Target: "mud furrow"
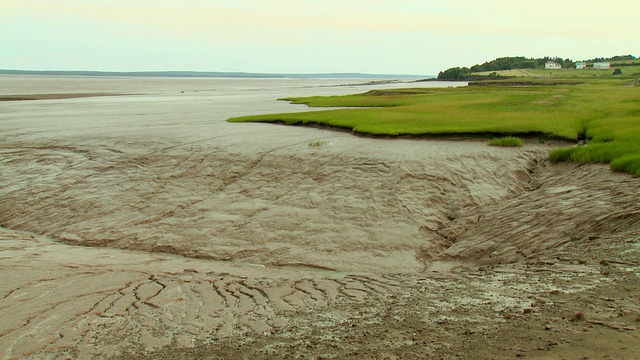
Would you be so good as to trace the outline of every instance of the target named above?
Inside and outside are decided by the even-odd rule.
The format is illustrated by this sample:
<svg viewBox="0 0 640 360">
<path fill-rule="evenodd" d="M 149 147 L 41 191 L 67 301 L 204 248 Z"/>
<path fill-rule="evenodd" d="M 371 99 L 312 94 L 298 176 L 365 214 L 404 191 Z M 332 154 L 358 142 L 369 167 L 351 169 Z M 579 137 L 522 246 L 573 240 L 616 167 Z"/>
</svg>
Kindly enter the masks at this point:
<svg viewBox="0 0 640 360">
<path fill-rule="evenodd" d="M 210 283 L 206 282 L 199 282 L 193 286 L 193 291 L 198 293 L 201 303 L 200 307 L 198 310 L 198 318 L 199 322 L 198 324 L 206 334 L 216 334 L 222 323 L 219 314 L 224 308 L 223 300 L 213 289 Z"/>
<path fill-rule="evenodd" d="M 374 294 L 377 296 L 385 296 L 393 291 L 383 283 L 374 279 L 368 277 L 362 276 L 355 276 L 351 275 L 349 278 L 356 280 L 366 288 L 369 289 L 369 294 Z"/>
<path fill-rule="evenodd" d="M 296 288 L 296 283 L 300 280 L 288 280 L 285 285 L 284 289 L 280 288 L 283 292 L 280 298 L 290 306 L 298 311 L 302 311 L 306 307 L 305 301 L 309 295 Z"/>
<path fill-rule="evenodd" d="M 7 299 L 11 296 L 15 294 L 15 293 L 25 289 L 25 288 L 32 287 L 35 285 L 41 286 L 49 282 L 60 280 L 57 278 L 47 278 L 45 279 L 39 280 L 36 282 L 30 282 L 23 285 L 14 289 L 8 291 L 8 292 L 4 297 L 3 295 L 3 299 Z"/>
<path fill-rule="evenodd" d="M 313 285 L 316 290 L 323 294 L 323 295 L 326 300 L 327 304 L 330 304 L 341 298 L 340 289 L 341 285 L 334 279 L 311 279 L 310 281 Z"/>
<path fill-rule="evenodd" d="M 268 295 L 265 290 L 261 287 L 259 285 L 265 286 L 269 286 L 266 284 L 262 284 L 250 285 L 248 281 L 249 280 L 244 280 L 240 282 L 246 288 L 259 294 L 260 297 L 262 298 L 261 303 L 265 306 L 267 306 L 271 301 Z"/>
<path fill-rule="evenodd" d="M 30 328 L 29 333 L 37 332 L 43 323 L 56 321 L 56 313 L 60 310 L 56 310 L 67 305 L 69 308 L 73 308 L 74 313 L 74 317 L 80 317 L 89 313 L 92 309 L 82 311 L 76 307 L 86 298 L 92 298 L 104 294 L 109 293 L 109 291 L 100 291 L 98 292 L 85 294 L 69 299 L 44 306 L 39 310 L 37 315 L 24 318 L 24 325 L 3 330 L 0 334 L 0 338 L 8 338 L 12 333 L 24 331 Z M 10 346 L 11 350 L 17 342 L 22 341 L 25 335 L 16 337 L 16 341 Z M 100 303 L 104 297 L 98 301 L 94 304 Z"/>
<path fill-rule="evenodd" d="M 55 332 L 59 340 L 51 344 L 61 348 L 69 347 L 69 348 L 78 343 L 85 341 L 89 333 L 91 333 L 91 320 L 93 316 L 101 316 L 102 311 L 100 310 L 101 304 L 108 303 L 108 298 L 113 295 L 108 295 L 98 301 L 89 309 L 83 313 L 78 315 L 74 320 L 66 323 Z"/>
<path fill-rule="evenodd" d="M 312 282 L 306 279 L 304 279 L 295 283 L 294 287 L 308 296 L 310 300 L 306 301 L 311 304 L 315 307 L 323 307 L 327 305 L 327 300 L 325 294 L 317 289 Z"/>
<path fill-rule="evenodd" d="M 336 279 L 336 282 L 341 285 L 339 289 L 341 294 L 359 302 L 363 301 L 370 295 L 365 286 L 358 282 L 344 278 L 346 279 Z"/>
<path fill-rule="evenodd" d="M 300 307 L 300 305 L 307 306 L 306 302 L 309 297 L 309 294 L 302 290 L 298 289 L 294 282 L 286 295 L 282 296 L 282 299 L 290 305 L 292 306 L 299 305 L 296 307 Z"/>
<path fill-rule="evenodd" d="M 222 299 L 223 303 L 223 308 L 227 308 L 231 306 L 229 301 L 228 299 L 229 295 L 226 295 L 226 291 L 222 290 L 222 289 L 219 284 L 217 283 L 223 281 L 221 280 L 222 279 L 218 280 L 211 281 L 211 286 L 215 293 Z"/>
<path fill-rule="evenodd" d="M 262 289 L 262 290 L 273 305 L 279 312 L 287 311 L 294 311 L 298 310 L 301 306 L 297 306 L 295 302 L 287 300 L 287 296 L 293 293 L 290 286 L 285 286 L 281 283 L 269 286 Z"/>
<path fill-rule="evenodd" d="M 370 283 L 380 287 L 390 292 L 395 289 L 396 290 L 402 287 L 402 284 L 395 281 L 390 281 L 389 277 L 381 276 L 383 277 L 374 277 L 362 275 L 348 275 L 348 277 L 364 282 Z"/>
<path fill-rule="evenodd" d="M 227 308 L 232 309 L 237 308 L 241 299 L 240 294 L 239 296 L 237 290 L 238 289 L 234 290 L 237 284 L 238 279 L 231 279 L 226 282 L 221 281 L 222 285 L 223 286 L 219 286 L 220 291 L 224 294 L 226 294 L 227 304 Z"/>
<path fill-rule="evenodd" d="M 191 302 L 197 304 L 194 306 L 190 306 L 193 308 L 192 315 L 193 320 L 191 325 L 199 324 L 203 324 L 205 319 L 203 315 L 205 304 L 205 299 L 202 295 L 201 290 L 197 290 L 198 285 L 202 281 L 194 281 L 188 283 L 188 288 L 191 294 L 190 296 Z"/>
<path fill-rule="evenodd" d="M 108 309 L 102 312 L 108 316 L 123 316 L 131 313 L 131 308 L 135 298 L 133 295 L 133 289 L 130 287 L 135 284 L 132 282 L 128 282 L 125 286 L 117 290 L 117 292 L 121 296 L 117 298 L 110 304 Z"/>
<path fill-rule="evenodd" d="M 138 287 L 135 291 L 137 295 L 136 297 L 140 303 L 160 310 L 161 306 L 153 302 L 153 299 L 160 295 L 163 290 L 166 289 L 166 285 L 157 280 L 153 280 L 155 281 L 145 283 Z M 140 288 L 145 285 L 153 286 L 153 289 L 145 290 L 144 291 L 149 293 L 141 295 L 140 293 L 143 292 Z M 153 285 L 158 285 L 154 287 Z"/>
<path fill-rule="evenodd" d="M 199 293 L 195 292 L 192 288 L 196 285 L 190 281 L 182 283 L 179 287 L 184 297 L 183 305 L 185 309 L 182 314 L 180 322 L 182 325 L 182 329 L 188 333 L 197 333 L 200 329 L 200 325 L 201 321 L 200 316 L 200 310 L 203 305 L 203 301 Z"/>
<path fill-rule="evenodd" d="M 266 309 L 270 307 L 270 304 L 267 298 L 264 297 L 262 292 L 258 291 L 253 287 L 247 286 L 246 281 L 242 281 L 238 283 L 239 287 L 239 292 L 244 295 L 248 297 L 252 300 L 254 308 Z"/>
</svg>

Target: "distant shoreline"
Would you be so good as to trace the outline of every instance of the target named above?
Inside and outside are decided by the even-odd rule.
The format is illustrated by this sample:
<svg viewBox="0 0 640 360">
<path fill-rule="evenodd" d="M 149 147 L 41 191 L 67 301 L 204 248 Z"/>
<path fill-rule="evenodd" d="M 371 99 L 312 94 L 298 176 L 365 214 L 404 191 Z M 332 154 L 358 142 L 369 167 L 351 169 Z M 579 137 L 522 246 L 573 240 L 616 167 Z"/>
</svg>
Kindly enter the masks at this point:
<svg viewBox="0 0 640 360">
<path fill-rule="evenodd" d="M 45 100 L 54 100 L 65 99 L 78 98 L 91 97 L 110 96 L 114 96 L 127 95 L 129 94 L 113 93 L 61 93 L 59 94 L 36 94 L 14 95 L 0 95 L 0 102 L 7 101 L 22 101 Z"/>
<path fill-rule="evenodd" d="M 240 72 L 214 72 L 192 71 L 134 71 L 130 72 L 92 71 L 38 70 L 16 70 L 0 69 L 0 75 L 36 75 L 81 76 L 93 76 L 97 77 L 108 76 L 149 77 L 169 77 L 192 78 L 265 78 L 270 79 L 277 78 L 310 79 L 317 78 L 324 79 L 339 78 L 346 79 L 350 78 L 357 79 L 424 79 L 435 78 L 435 75 L 386 74 L 350 73 L 314 73 L 310 74 L 282 73 L 262 73 Z"/>
</svg>

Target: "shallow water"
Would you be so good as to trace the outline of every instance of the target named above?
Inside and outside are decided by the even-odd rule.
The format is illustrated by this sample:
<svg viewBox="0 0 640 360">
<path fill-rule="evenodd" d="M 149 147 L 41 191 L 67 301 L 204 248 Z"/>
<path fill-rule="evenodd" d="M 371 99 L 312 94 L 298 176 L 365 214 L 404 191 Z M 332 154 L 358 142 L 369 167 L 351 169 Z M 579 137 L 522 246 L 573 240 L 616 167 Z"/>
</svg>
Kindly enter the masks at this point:
<svg viewBox="0 0 640 360">
<path fill-rule="evenodd" d="M 217 126 L 226 127 L 225 120 L 231 117 L 252 114 L 300 111 L 308 111 L 307 107 L 276 100 L 283 97 L 350 94 L 382 88 L 461 86 L 465 83 L 421 82 L 408 82 L 388 84 L 367 85 L 360 79 L 248 79 L 100 77 L 38 76 L 0 76 L 0 95 L 55 94 L 84 94 L 89 93 L 112 94 L 129 94 L 124 96 L 95 97 L 53 100 L 0 102 L 0 119 L 5 136 L 33 134 L 49 128 L 64 136 L 66 129 L 74 134 L 79 127 L 86 130 L 98 131 L 102 134 L 119 129 L 129 131 L 137 126 L 161 132 L 165 130 L 184 132 L 195 124 L 217 124 L 211 131 L 218 132 Z M 250 125 L 233 129 L 248 129 Z"/>
</svg>

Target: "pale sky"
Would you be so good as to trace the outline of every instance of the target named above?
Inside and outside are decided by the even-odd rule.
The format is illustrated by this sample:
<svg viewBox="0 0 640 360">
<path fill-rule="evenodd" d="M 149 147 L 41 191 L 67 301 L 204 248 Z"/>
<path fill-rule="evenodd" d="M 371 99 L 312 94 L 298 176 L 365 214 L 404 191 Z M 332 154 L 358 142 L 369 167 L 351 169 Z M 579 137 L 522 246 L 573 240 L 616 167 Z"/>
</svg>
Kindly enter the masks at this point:
<svg viewBox="0 0 640 360">
<path fill-rule="evenodd" d="M 234 0 L 0 0 L 0 69 L 138 71 L 150 70 L 229 71 L 278 73 L 355 72 L 395 74 L 435 74 L 452 66 L 469 66 L 503 56 L 521 56 L 532 57 L 557 56 L 579 60 L 625 54 L 640 55 L 640 0 L 603 1 L 599 0 L 541 0 L 524 2 L 509 0 Z"/>
</svg>

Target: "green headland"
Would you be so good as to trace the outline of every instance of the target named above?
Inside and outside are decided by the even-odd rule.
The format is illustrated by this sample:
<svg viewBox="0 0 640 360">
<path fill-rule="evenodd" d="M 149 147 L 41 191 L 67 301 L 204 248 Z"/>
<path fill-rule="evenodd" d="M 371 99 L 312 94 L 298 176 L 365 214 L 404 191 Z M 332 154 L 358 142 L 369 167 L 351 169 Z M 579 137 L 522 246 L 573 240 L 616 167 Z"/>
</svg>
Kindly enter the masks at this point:
<svg viewBox="0 0 640 360">
<path fill-rule="evenodd" d="M 232 122 L 273 122 L 291 125 L 322 125 L 350 130 L 355 133 L 383 136 L 441 136 L 495 138 L 492 145 L 511 146 L 522 145 L 512 139 L 499 142 L 500 138 L 526 138 L 567 140 L 567 147 L 551 151 L 549 157 L 552 162 L 570 161 L 582 163 L 609 163 L 612 169 L 640 176 L 640 61 L 630 56 L 624 59 L 609 62 L 611 69 L 596 69 L 588 61 L 583 69 L 570 68 L 548 69 L 540 68 L 539 62 L 528 68 L 515 68 L 507 65 L 508 69 L 473 72 L 474 67 L 463 69 L 467 78 L 480 80 L 470 81 L 468 86 L 447 88 L 418 88 L 370 91 L 362 94 L 342 96 L 293 98 L 281 99 L 314 107 L 340 107 L 340 109 L 295 113 L 247 116 L 228 119 Z M 617 58 L 595 60 L 605 61 Z"/>
</svg>

